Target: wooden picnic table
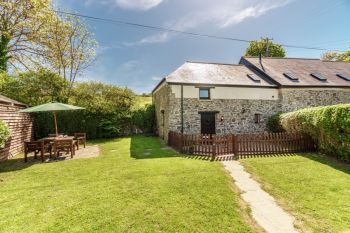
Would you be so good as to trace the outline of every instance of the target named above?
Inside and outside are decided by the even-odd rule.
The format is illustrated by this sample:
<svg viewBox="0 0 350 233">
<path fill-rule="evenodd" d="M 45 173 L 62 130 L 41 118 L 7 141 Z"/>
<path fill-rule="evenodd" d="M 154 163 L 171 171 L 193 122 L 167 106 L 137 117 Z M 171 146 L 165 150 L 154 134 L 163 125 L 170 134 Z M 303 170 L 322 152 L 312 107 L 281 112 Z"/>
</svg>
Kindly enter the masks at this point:
<svg viewBox="0 0 350 233">
<path fill-rule="evenodd" d="M 64 140 L 74 140 L 74 136 L 59 136 L 55 137 L 45 137 L 38 140 L 39 141 L 51 141 L 49 142 L 53 141 L 52 142 L 56 140 L 61 140 L 59 139 Z"/>
<path fill-rule="evenodd" d="M 55 142 L 59 142 L 61 140 L 67 141 L 72 141 L 72 145 L 71 150 L 72 158 L 75 153 L 75 146 L 76 147 L 77 147 L 76 149 L 79 150 L 79 141 L 74 139 L 76 138 L 73 136 L 59 136 L 55 137 L 45 137 L 38 140 L 44 142 L 44 144 L 48 145 L 48 149 L 50 153 L 50 158 L 52 155 L 52 154 L 54 147 Z M 58 154 L 54 151 L 56 158 L 58 157 Z"/>
</svg>

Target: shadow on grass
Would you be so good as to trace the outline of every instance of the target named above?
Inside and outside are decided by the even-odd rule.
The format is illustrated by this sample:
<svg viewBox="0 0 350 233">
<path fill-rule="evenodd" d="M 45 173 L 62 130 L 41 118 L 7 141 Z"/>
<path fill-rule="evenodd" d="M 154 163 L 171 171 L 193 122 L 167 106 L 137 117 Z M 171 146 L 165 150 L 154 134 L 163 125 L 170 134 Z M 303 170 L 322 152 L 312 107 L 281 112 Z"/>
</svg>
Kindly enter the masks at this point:
<svg viewBox="0 0 350 233">
<path fill-rule="evenodd" d="M 181 155 L 181 156 L 188 159 L 201 160 L 213 162 L 216 161 L 228 161 L 237 160 L 237 156 L 231 155 L 223 155 L 212 157 L 214 156 L 208 155 L 190 155 L 185 154 Z"/>
<path fill-rule="evenodd" d="M 49 159 L 49 156 L 46 152 L 45 156 L 45 160 L 46 161 L 42 162 L 39 154 L 35 160 L 34 156 L 34 153 L 29 153 L 28 156 L 28 162 L 24 162 L 24 155 L 22 154 L 17 155 L 13 158 L 8 159 L 10 160 L 1 161 L 0 164 L 0 173 L 10 172 L 25 169 L 36 164 L 47 163 L 58 162 L 63 161 L 66 159 L 64 157 L 60 157 L 57 159 L 51 158 L 53 159 Z M 122 139 L 120 138 L 117 138 L 113 139 L 96 139 L 87 141 L 87 146 L 89 146 L 97 144 L 103 144 L 111 142 L 113 140 L 117 141 Z"/>
<path fill-rule="evenodd" d="M 294 153 L 277 153 L 275 154 L 255 154 L 239 155 L 240 160 L 241 159 L 252 158 L 263 158 L 280 157 L 287 157 L 296 156 L 300 154 Z"/>
<path fill-rule="evenodd" d="M 347 174 L 350 174 L 350 164 L 343 162 L 337 159 L 323 154 L 313 153 L 305 153 L 303 154 L 297 154 L 299 155 L 312 160 L 326 165 L 331 167 L 335 169 L 343 172 Z"/>
<path fill-rule="evenodd" d="M 179 155 L 176 151 L 169 147 L 157 137 L 137 136 L 132 136 L 131 139 L 130 151 L 131 157 L 135 158 L 136 159 L 147 159 L 164 158 L 179 157 Z"/>
<path fill-rule="evenodd" d="M 28 162 L 26 163 L 25 164 L 23 155 L 22 157 L 17 156 L 8 160 L 0 162 L 0 173 L 2 173 L 20 170 L 25 169 L 35 164 L 41 163 L 41 160 L 39 155 L 37 159 L 34 159 L 34 156 L 29 155 L 28 158 Z"/>
</svg>

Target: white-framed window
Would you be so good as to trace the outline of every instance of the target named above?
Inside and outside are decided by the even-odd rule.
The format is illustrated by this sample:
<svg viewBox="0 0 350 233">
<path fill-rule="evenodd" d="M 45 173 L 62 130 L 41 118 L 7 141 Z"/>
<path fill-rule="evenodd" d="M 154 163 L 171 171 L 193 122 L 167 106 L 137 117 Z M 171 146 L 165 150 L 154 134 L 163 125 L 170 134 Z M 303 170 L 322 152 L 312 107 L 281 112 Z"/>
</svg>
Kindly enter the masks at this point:
<svg viewBox="0 0 350 233">
<path fill-rule="evenodd" d="M 208 100 L 210 99 L 210 88 L 199 88 L 199 99 Z"/>
</svg>

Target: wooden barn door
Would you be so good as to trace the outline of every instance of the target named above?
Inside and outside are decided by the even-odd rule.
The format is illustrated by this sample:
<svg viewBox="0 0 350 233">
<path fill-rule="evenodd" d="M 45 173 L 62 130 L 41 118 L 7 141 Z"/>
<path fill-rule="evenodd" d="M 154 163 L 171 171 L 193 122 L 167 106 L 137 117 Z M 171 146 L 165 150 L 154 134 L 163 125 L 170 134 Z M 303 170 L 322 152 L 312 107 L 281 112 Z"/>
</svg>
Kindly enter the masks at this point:
<svg viewBox="0 0 350 233">
<path fill-rule="evenodd" d="M 215 120 L 215 112 L 201 112 L 201 134 L 214 134 L 216 133 Z"/>
</svg>

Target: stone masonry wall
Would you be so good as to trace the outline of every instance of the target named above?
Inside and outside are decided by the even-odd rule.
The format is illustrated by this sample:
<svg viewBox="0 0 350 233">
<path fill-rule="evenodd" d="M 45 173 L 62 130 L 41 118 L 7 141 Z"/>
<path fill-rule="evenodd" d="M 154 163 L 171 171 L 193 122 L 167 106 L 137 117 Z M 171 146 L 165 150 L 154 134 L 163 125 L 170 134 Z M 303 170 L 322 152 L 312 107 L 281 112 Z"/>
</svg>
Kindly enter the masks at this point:
<svg viewBox="0 0 350 233">
<path fill-rule="evenodd" d="M 279 98 L 275 100 L 233 99 L 223 99 L 201 100 L 194 98 L 185 98 L 183 103 L 184 105 L 184 133 L 200 133 L 201 116 L 198 111 L 219 111 L 216 115 L 216 134 L 239 133 L 254 133 L 266 131 L 266 124 L 267 120 L 270 116 L 279 112 L 288 112 L 307 107 L 329 105 L 343 103 L 350 103 L 350 89 L 290 89 L 284 88 L 279 90 Z M 179 132 L 181 131 L 181 98 L 176 98 L 169 85 L 165 85 L 154 94 L 154 100 L 156 104 L 156 112 L 159 136 L 163 137 L 163 129 L 164 131 L 164 138 L 166 142 L 169 130 Z M 261 123 L 255 123 L 254 121 L 254 114 L 261 114 Z M 160 110 L 165 109 L 165 123 L 163 128 Z M 223 121 L 220 120 L 223 116 Z"/>
<path fill-rule="evenodd" d="M 306 90 L 300 89 L 289 89 L 285 88 L 281 90 L 280 94 L 281 108 L 281 112 L 288 112 L 308 107 L 312 107 L 330 105 L 338 104 L 343 103 L 350 103 L 350 89 L 324 89 L 326 90 L 318 89 L 313 89 L 315 90 L 310 89 Z"/>
<path fill-rule="evenodd" d="M 169 96 L 172 95 L 170 86 L 166 84 L 158 89 L 153 95 L 153 101 L 155 104 L 155 110 L 157 129 L 157 134 L 166 141 L 167 141 L 168 134 L 169 130 L 169 111 L 171 104 L 169 104 Z M 164 115 L 162 114 L 161 110 L 164 110 Z M 163 122 L 163 118 L 164 116 L 164 120 Z M 164 121 L 164 126 L 163 124 Z"/>
<path fill-rule="evenodd" d="M 207 101 L 192 98 L 190 99 L 184 99 L 184 133 L 201 133 L 201 116 L 198 111 L 219 111 L 216 115 L 216 134 L 239 133 L 245 133 L 262 132 L 266 130 L 266 120 L 272 115 L 278 112 L 279 108 L 278 101 L 274 100 L 215 100 L 217 99 Z M 171 98 L 173 99 L 169 102 L 172 103 L 170 119 L 169 118 L 170 126 L 170 130 L 180 132 L 181 128 L 181 113 L 180 109 L 181 105 L 180 99 Z M 254 121 L 254 114 L 261 114 L 261 123 L 255 123 Z M 223 117 L 223 121 L 221 121 L 221 117 Z"/>
</svg>

